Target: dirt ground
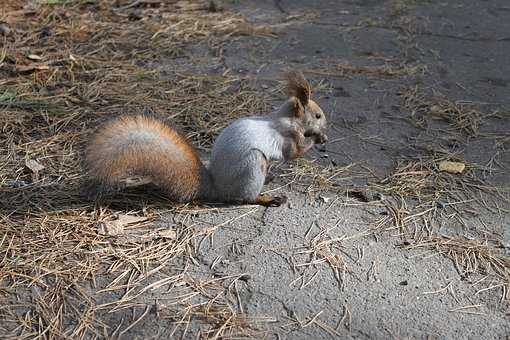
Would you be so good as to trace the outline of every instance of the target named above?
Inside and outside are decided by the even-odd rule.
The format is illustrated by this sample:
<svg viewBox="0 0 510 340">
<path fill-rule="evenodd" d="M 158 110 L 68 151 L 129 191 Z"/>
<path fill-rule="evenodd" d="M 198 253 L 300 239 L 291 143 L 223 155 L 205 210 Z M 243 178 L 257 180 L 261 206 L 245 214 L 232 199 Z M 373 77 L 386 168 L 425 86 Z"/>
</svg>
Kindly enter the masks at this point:
<svg viewBox="0 0 510 340">
<path fill-rule="evenodd" d="M 47 155 L 72 155 L 75 177 L 65 175 L 63 170 L 46 182 L 23 188 L 20 172 L 33 144 L 17 142 L 18 130 L 5 124 L 1 140 L 6 142 L 1 186 L 2 203 L 1 280 L 0 337 L 5 338 L 107 338 L 140 339 L 198 338 L 315 339 L 345 338 L 362 339 L 507 339 L 510 335 L 510 62 L 510 7 L 507 1 L 321 0 L 227 0 L 207 3 L 199 9 L 201 15 L 221 18 L 209 26 L 198 23 L 186 34 L 171 36 L 173 28 L 186 24 L 186 18 L 163 17 L 164 30 L 149 34 L 177 42 L 167 54 L 144 49 L 143 55 L 124 53 L 120 59 L 145 71 L 137 75 L 140 82 L 136 99 L 119 99 L 129 87 L 112 84 L 87 97 L 92 105 L 79 112 L 85 100 L 70 103 L 78 114 L 40 135 L 28 133 L 30 140 L 41 140 L 72 127 L 77 148 L 62 148 L 34 158 L 48 168 Z M 271 167 L 274 178 L 266 189 L 289 197 L 289 203 L 279 208 L 248 206 L 171 206 L 157 193 L 134 189 L 105 207 L 98 207 L 65 189 L 48 195 L 51 185 L 75 183 L 82 179 L 79 160 L 88 134 L 115 110 L 134 112 L 147 106 L 177 122 L 207 159 L 211 138 L 237 114 L 262 114 L 277 107 L 283 100 L 279 80 L 285 69 L 301 69 L 315 87 L 314 97 L 329 116 L 329 144 L 315 147 L 304 160 Z M 158 1 L 116 2 L 116 11 L 126 20 L 151 22 L 161 8 Z M 4 111 L 24 115 L 53 109 L 6 105 L 6 89 L 13 84 L 6 81 L 0 84 Z M 106 231 L 112 216 L 136 216 L 132 226 L 118 234 Z M 99 58 L 78 44 L 68 47 L 74 58 Z M 466 165 L 462 173 L 451 173 L 440 166 L 444 160 Z M 22 243 L 33 244 L 43 248 L 32 254 Z M 178 101 L 180 91 L 199 99 Z M 46 263 L 45 244 L 56 254 Z M 192 87 L 192 79 L 205 79 L 200 87 Z M 235 30 L 216 28 L 235 23 Z M 216 30 L 212 38 L 205 39 L 207 30 Z M 112 60 L 107 73 L 117 72 Z M 92 84 L 101 83 L 102 75 L 96 75 Z M 119 52 L 132 48 L 119 43 Z M 170 48 L 162 43 L 149 48 Z"/>
</svg>

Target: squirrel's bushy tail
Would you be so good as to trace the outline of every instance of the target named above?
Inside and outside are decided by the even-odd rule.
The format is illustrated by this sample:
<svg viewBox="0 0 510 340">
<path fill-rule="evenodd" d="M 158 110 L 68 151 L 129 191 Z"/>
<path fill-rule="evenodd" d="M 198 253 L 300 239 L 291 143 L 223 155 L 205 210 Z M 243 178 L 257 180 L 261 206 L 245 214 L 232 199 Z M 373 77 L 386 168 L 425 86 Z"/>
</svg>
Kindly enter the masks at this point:
<svg viewBox="0 0 510 340">
<path fill-rule="evenodd" d="M 118 187 L 122 179 L 132 176 L 149 176 L 154 184 L 158 185 L 173 199 L 179 201 L 189 201 L 195 199 L 200 192 L 202 179 L 206 172 L 195 149 L 180 135 L 173 129 L 155 118 L 144 115 L 121 117 L 105 124 L 95 133 L 86 151 L 86 163 L 92 183 L 87 189 L 90 196 L 96 196 L 103 191 Z"/>
</svg>

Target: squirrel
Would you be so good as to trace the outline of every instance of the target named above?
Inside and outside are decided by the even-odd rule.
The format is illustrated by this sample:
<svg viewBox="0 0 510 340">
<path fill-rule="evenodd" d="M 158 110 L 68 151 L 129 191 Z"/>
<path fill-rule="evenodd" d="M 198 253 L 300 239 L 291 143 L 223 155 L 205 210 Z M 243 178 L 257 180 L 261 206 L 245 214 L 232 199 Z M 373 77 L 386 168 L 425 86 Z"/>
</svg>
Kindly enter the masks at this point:
<svg viewBox="0 0 510 340">
<path fill-rule="evenodd" d="M 286 84 L 288 98 L 280 108 L 268 116 L 253 116 L 238 119 L 225 128 L 215 140 L 208 168 L 202 163 L 196 150 L 176 130 L 154 117 L 147 115 L 124 116 L 108 122 L 99 128 L 92 138 L 86 150 L 85 162 L 92 180 L 89 186 L 89 195 L 97 198 L 106 191 L 121 187 L 121 179 L 131 176 L 149 176 L 152 182 L 162 189 L 169 198 L 178 202 L 189 202 L 193 201 L 241 204 L 256 204 L 264 206 L 281 206 L 288 198 L 261 194 L 270 161 L 290 160 L 303 156 L 315 143 L 322 144 L 328 141 L 325 132 L 326 118 L 318 104 L 311 99 L 312 88 L 301 72 L 293 71 L 286 74 Z"/>
</svg>

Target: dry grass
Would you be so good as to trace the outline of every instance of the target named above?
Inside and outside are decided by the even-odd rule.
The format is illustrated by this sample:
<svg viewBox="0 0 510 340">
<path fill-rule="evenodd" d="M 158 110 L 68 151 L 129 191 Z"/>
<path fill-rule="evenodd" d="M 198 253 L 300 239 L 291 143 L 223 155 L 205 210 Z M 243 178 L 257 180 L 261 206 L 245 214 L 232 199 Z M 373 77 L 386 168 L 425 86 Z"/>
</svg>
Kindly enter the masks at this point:
<svg viewBox="0 0 510 340">
<path fill-rule="evenodd" d="M 482 112 L 477 106 L 472 103 L 460 102 L 453 102 L 439 92 L 434 92 L 430 95 L 418 86 L 414 86 L 401 91 L 402 105 L 405 109 L 410 111 L 411 115 L 407 120 L 415 126 L 425 129 L 433 128 L 432 124 L 434 120 L 439 120 L 444 121 L 450 124 L 453 132 L 458 132 L 469 137 L 475 137 L 479 135 L 480 125 L 482 121 L 491 117 L 502 117 L 509 114 L 496 111 L 492 112 Z"/>
<path fill-rule="evenodd" d="M 249 88 L 243 79 L 227 74 L 206 77 L 192 69 L 193 58 L 186 48 L 191 45 L 212 49 L 220 57 L 222 46 L 239 34 L 273 35 L 270 29 L 252 26 L 239 15 L 211 8 L 208 1 L 133 1 L 78 1 L 6 1 L 0 13 L 0 22 L 5 22 L 10 29 L 9 35 L 0 36 L 0 160 L 0 230 L 0 290 L 2 303 L 0 333 L 1 338 L 88 338 L 125 336 L 130 329 L 152 315 L 152 301 L 144 300 L 144 293 L 164 288 L 173 294 L 172 287 L 189 288 L 203 297 L 202 305 L 188 306 L 188 317 L 200 317 L 204 321 L 200 329 L 204 338 L 216 338 L 250 334 L 250 323 L 259 321 L 246 319 L 238 310 L 234 311 L 222 300 L 214 297 L 222 294 L 222 280 L 215 281 L 216 294 L 207 293 L 205 287 L 213 284 L 193 282 L 187 271 L 196 247 L 202 239 L 229 221 L 201 232 L 197 231 L 187 207 L 169 207 L 165 199 L 154 197 L 150 205 L 140 202 L 140 196 L 131 202 L 129 193 L 112 201 L 109 207 L 99 209 L 82 198 L 78 190 L 83 177 L 81 154 L 88 135 L 100 122 L 115 115 L 140 112 L 147 108 L 188 133 L 199 149 L 208 149 L 213 137 L 233 118 L 267 110 L 264 96 Z M 169 210 L 180 211 L 183 217 L 175 226 L 177 233 L 175 238 L 150 236 L 136 243 L 102 235 L 97 227 L 99 222 L 114 218 L 117 208 L 130 211 L 132 215 L 146 217 L 147 222 L 130 225 L 130 230 L 143 233 L 148 223 L 152 225 L 157 215 Z M 170 308 L 161 311 L 167 318 L 180 318 L 182 311 Z M 180 60 L 174 67 L 159 67 L 164 60 Z M 120 318 L 128 311 L 133 312 L 131 320 Z"/>
<path fill-rule="evenodd" d="M 403 158 L 397 161 L 396 167 L 392 174 L 378 183 L 374 184 L 375 188 L 389 195 L 413 199 L 420 203 L 429 201 L 435 205 L 450 204 L 457 202 L 475 202 L 490 210 L 497 204 L 487 196 L 509 202 L 509 188 L 493 186 L 488 185 L 481 175 L 485 168 L 474 164 L 466 164 L 466 170 L 461 174 L 454 174 L 439 170 L 439 164 L 443 161 L 465 162 L 460 155 L 438 148 L 421 148 L 422 155 L 415 157 Z"/>
<path fill-rule="evenodd" d="M 364 65 L 355 65 L 347 63 L 339 63 L 332 65 L 326 69 L 320 70 L 311 69 L 305 71 L 308 73 L 331 77 L 344 77 L 358 75 L 373 77 L 409 77 L 423 74 L 426 70 L 426 66 L 419 64 L 413 64 L 401 63 L 399 64 L 387 61 L 385 64 L 381 65 L 368 66 Z"/>
<path fill-rule="evenodd" d="M 279 176 L 283 181 L 285 186 L 290 186 L 294 189 L 297 189 L 312 196 L 316 196 L 322 193 L 329 192 L 347 192 L 346 186 L 353 178 L 363 178 L 367 175 L 364 172 L 359 170 L 356 164 L 352 163 L 344 166 L 322 165 L 316 160 L 298 159 L 295 163 L 285 164 L 281 164 L 275 167 L 279 172 Z"/>
<path fill-rule="evenodd" d="M 469 259 L 475 263 L 488 263 L 489 259 L 484 251 L 468 251 L 480 247 L 497 255 L 500 266 L 485 266 L 487 272 L 508 284 L 508 257 L 492 242 L 478 241 L 487 239 L 486 233 L 491 233 L 491 228 L 484 230 L 488 219 L 498 220 L 510 212 L 510 186 L 490 184 L 487 174 L 508 171 L 495 160 L 498 150 L 486 165 L 470 164 L 463 159 L 462 152 L 453 152 L 442 146 L 440 142 L 454 140 L 461 142 L 463 138 L 481 138 L 486 137 L 480 131 L 480 125 L 490 117 L 502 118 L 502 113 L 497 111 L 489 113 L 480 111 L 475 105 L 452 101 L 436 92 L 429 96 L 420 87 L 413 87 L 401 92 L 403 109 L 409 110 L 411 114 L 406 120 L 437 140 L 429 145 L 409 145 L 417 156 L 398 159 L 394 172 L 381 181 L 373 184 L 374 189 L 392 198 L 385 202 L 389 214 L 381 218 L 376 224 L 378 228 L 398 229 L 402 238 L 411 245 L 407 248 L 428 247 L 450 257 Z M 439 170 L 439 164 L 444 161 L 453 161 L 465 164 L 466 168 L 462 173 L 451 173 Z M 464 271 L 460 269 L 465 261 L 456 261 L 460 273 Z M 466 267 L 466 271 L 472 274 L 481 272 Z M 447 125 L 442 124 L 434 124 L 434 120 L 440 120 Z M 461 236 L 451 235 L 467 235 L 474 240 Z M 473 230 L 473 223 L 479 226 Z"/>
<path fill-rule="evenodd" d="M 411 244 L 409 243 L 402 245 L 405 249 L 426 251 L 419 254 L 423 259 L 440 254 L 451 259 L 462 280 L 466 280 L 477 286 L 476 296 L 484 292 L 489 292 L 492 296 L 494 289 L 500 289 L 501 293 L 501 302 L 506 301 L 510 298 L 509 290 L 510 288 L 510 259 L 505 252 L 499 241 L 486 239 L 485 240 L 469 239 L 465 237 L 436 235 Z"/>
<path fill-rule="evenodd" d="M 301 279 L 300 289 L 304 289 L 313 282 L 323 267 L 322 263 L 331 269 L 340 289 L 344 289 L 346 282 L 346 274 L 351 270 L 344 259 L 342 245 L 342 241 L 346 240 L 347 236 L 339 237 L 331 237 L 330 232 L 337 227 L 323 228 L 316 224 L 320 231 L 314 235 L 310 240 L 306 240 L 312 229 L 315 223 L 310 226 L 303 238 L 309 243 L 302 249 L 298 249 L 293 256 L 294 259 L 293 270 L 301 272 L 301 275 L 290 284 L 292 285 Z M 305 273 L 311 270 L 315 270 L 314 274 L 310 278 L 305 278 Z"/>
<path fill-rule="evenodd" d="M 483 174 L 486 168 L 468 164 L 463 174 L 453 174 L 438 170 L 438 164 L 443 160 L 463 161 L 459 156 L 439 149 L 422 149 L 420 158 L 409 158 L 400 160 L 392 174 L 378 183 L 372 185 L 374 189 L 385 194 L 388 199 L 384 201 L 388 214 L 377 221 L 374 230 L 398 230 L 406 249 L 430 249 L 429 255 L 441 254 L 453 260 L 461 276 L 476 275 L 486 275 L 492 277 L 507 289 L 510 276 L 510 260 L 500 242 L 501 235 L 494 235 L 491 229 L 484 231 L 487 216 L 496 220 L 500 217 L 508 215 L 510 200 L 510 187 L 505 187 L 490 185 L 484 178 Z M 474 231 L 471 226 L 474 220 L 478 227 Z M 459 235 L 471 235 L 469 238 Z"/>
<path fill-rule="evenodd" d="M 259 318 L 249 318 L 243 314 L 242 299 L 239 292 L 245 284 L 245 274 L 240 274 L 210 279 L 199 282 L 192 282 L 181 289 L 178 299 L 164 301 L 158 304 L 157 308 L 161 318 L 170 320 L 174 325 L 171 335 L 179 333 L 183 339 L 190 330 L 190 321 L 193 320 L 209 324 L 213 327 L 201 332 L 201 336 L 208 339 L 229 338 L 252 338 L 263 337 L 264 332 L 259 329 L 263 324 L 276 321 L 275 319 L 263 317 Z"/>
<path fill-rule="evenodd" d="M 426 240 L 424 240 L 412 245 L 407 246 L 408 249 L 426 249 L 434 251 L 444 255 L 452 259 L 460 275 L 464 278 L 472 274 L 491 275 L 496 275 L 506 281 L 510 276 L 510 258 L 503 255 L 501 251 L 497 250 L 498 245 L 488 241 L 482 242 L 461 237 L 434 236 Z"/>
</svg>

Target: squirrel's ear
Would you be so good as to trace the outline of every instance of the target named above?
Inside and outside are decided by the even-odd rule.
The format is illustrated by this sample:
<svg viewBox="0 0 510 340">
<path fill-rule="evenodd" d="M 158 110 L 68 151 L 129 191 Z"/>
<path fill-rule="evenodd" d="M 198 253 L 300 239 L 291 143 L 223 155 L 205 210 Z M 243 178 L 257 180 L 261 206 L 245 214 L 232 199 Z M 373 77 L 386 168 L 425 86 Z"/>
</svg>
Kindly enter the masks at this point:
<svg viewBox="0 0 510 340">
<path fill-rule="evenodd" d="M 287 93 L 290 97 L 294 97 L 298 98 L 302 106 L 306 106 L 311 97 L 312 91 L 311 87 L 307 80 L 306 80 L 301 72 L 297 71 L 291 71 L 286 74 L 287 88 Z"/>
</svg>

